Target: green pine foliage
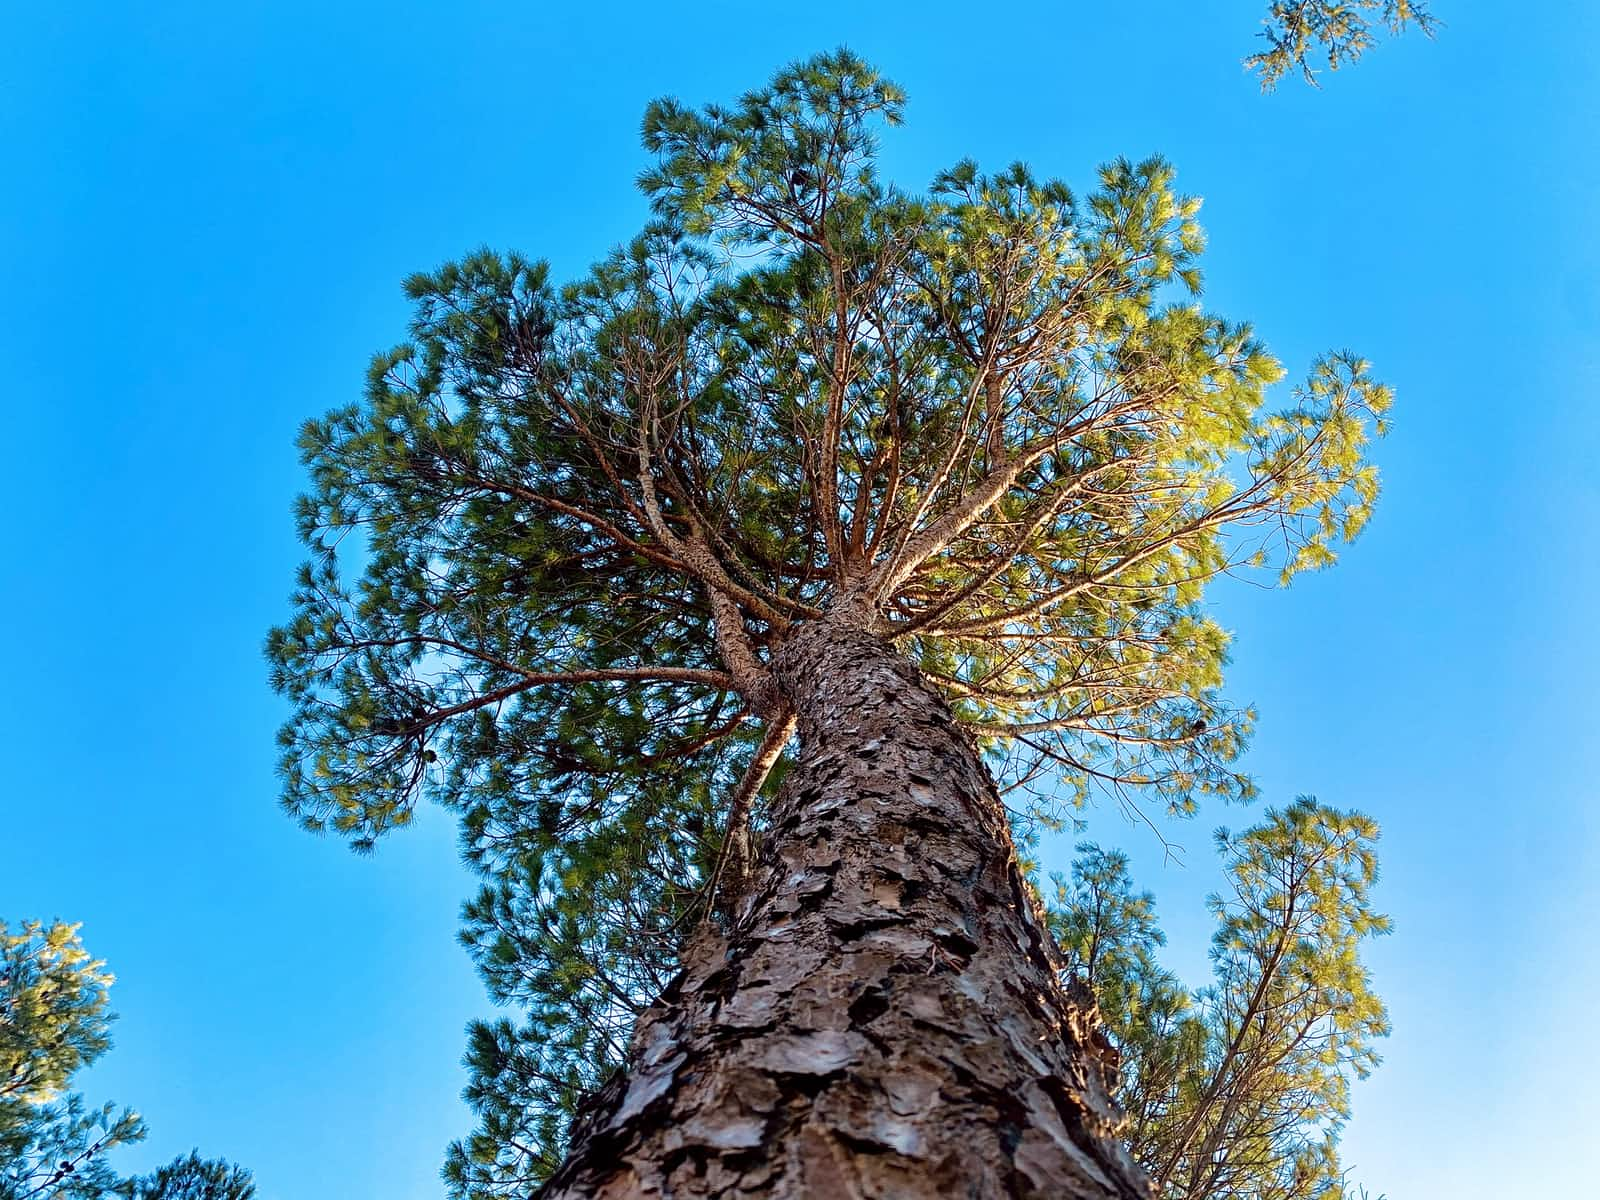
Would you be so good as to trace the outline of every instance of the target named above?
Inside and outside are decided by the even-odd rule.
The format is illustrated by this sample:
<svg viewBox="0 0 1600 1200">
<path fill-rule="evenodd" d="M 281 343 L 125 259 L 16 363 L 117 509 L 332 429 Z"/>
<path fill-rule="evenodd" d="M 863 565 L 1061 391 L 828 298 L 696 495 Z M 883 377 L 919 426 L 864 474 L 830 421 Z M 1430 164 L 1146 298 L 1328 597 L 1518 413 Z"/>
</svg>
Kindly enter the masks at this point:
<svg viewBox="0 0 1600 1200">
<path fill-rule="evenodd" d="M 146 1128 L 137 1113 L 108 1104 L 96 1108 L 67 1089 L 72 1076 L 98 1059 L 110 1047 L 108 991 L 114 977 L 84 949 L 75 924 L 26 921 L 14 930 L 0 921 L 0 1200 L 31 1200 L 48 1197 L 64 1200 L 91 1200 L 106 1195 L 119 1180 L 105 1157 L 113 1148 L 142 1140 Z"/>
<path fill-rule="evenodd" d="M 1190 813 L 1203 798 L 1248 799 L 1253 785 L 1235 766 L 1252 718 L 1220 691 L 1229 638 L 1201 604 L 1209 581 L 1242 571 L 1276 582 L 1324 565 L 1367 521 L 1378 487 L 1365 452 L 1390 398 L 1356 354 L 1325 355 L 1295 388 L 1249 326 L 1201 307 L 1199 208 L 1163 160 L 1110 162 L 1084 194 L 1018 164 L 993 173 L 961 161 L 915 195 L 879 178 L 876 137 L 903 118 L 903 93 L 843 50 L 796 65 L 728 107 L 653 103 L 643 121 L 652 222 L 580 279 L 559 287 L 540 261 L 484 250 L 406 282 L 416 311 L 408 340 L 374 360 L 363 399 L 306 424 L 299 443 L 312 482 L 297 511 L 308 550 L 289 620 L 267 639 L 273 682 L 293 708 L 281 736 L 284 807 L 306 827 L 369 849 L 429 796 L 460 816 L 465 856 L 485 877 L 462 934 L 494 997 L 521 1014 L 471 1031 L 469 1096 L 484 1123 L 450 1154 L 449 1178 L 460 1196 L 517 1196 L 552 1166 L 575 1103 L 615 1065 L 635 1015 L 675 972 L 681 939 L 713 909 L 710 884 L 732 839 L 759 833 L 793 723 L 764 666 L 793 626 L 840 604 L 862 605 L 943 692 L 983 746 L 1021 813 L 1050 822 L 1098 792 Z"/>
<path fill-rule="evenodd" d="M 223 1161 L 202 1159 L 196 1150 L 187 1156 L 181 1157 L 147 1175 L 127 1180 L 118 1190 L 118 1195 L 127 1200 L 253 1200 L 256 1191 L 251 1173 L 245 1169 Z"/>
<path fill-rule="evenodd" d="M 1346 1194 L 1336 1141 L 1350 1110 L 1350 1080 L 1365 1077 L 1379 1062 L 1374 1043 L 1389 1032 L 1387 1015 L 1359 958 L 1363 942 L 1389 931 L 1390 921 L 1372 908 L 1378 828 L 1370 818 L 1301 798 L 1238 835 L 1218 832 L 1228 887 L 1209 901 L 1217 923 L 1211 950 L 1213 982 L 1192 993 L 1158 963 L 1155 952 L 1163 942 L 1149 894 L 1133 891 L 1125 855 L 1082 845 L 1070 880 L 1057 877 L 1050 923 L 1074 971 L 1090 985 L 1120 1054 L 1120 1099 L 1131 1120 L 1130 1150 L 1148 1169 L 1163 1200 L 1334 1200 Z"/>
<path fill-rule="evenodd" d="M 1245 65 L 1258 73 L 1264 89 L 1271 90 L 1287 74 L 1298 70 L 1306 82 L 1316 86 L 1316 59 L 1324 55 L 1329 70 L 1354 62 L 1374 46 L 1381 32 L 1398 35 L 1413 27 L 1431 37 L 1440 24 L 1421 0 L 1273 0 L 1263 33 L 1269 48 L 1246 58 Z"/>
<path fill-rule="evenodd" d="M 143 1140 L 147 1129 L 137 1113 L 108 1104 L 95 1108 L 69 1089 L 73 1075 L 97 1061 L 110 1047 L 108 991 L 114 977 L 83 946 L 75 923 L 26 921 L 13 931 L 0 921 L 0 1200 L 252 1200 L 255 1191 L 248 1171 L 223 1163 L 203 1160 L 193 1153 L 145 1177 L 121 1178 L 107 1157 L 114 1149 Z"/>
</svg>

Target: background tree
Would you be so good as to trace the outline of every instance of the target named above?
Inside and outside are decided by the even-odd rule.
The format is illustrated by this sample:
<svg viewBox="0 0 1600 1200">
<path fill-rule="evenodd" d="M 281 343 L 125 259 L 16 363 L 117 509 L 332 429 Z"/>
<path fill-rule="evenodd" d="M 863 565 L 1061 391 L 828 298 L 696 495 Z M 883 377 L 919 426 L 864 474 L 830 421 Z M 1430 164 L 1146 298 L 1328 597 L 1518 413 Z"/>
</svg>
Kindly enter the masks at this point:
<svg viewBox="0 0 1600 1200">
<path fill-rule="evenodd" d="M 142 1140 L 146 1128 L 136 1112 L 109 1104 L 91 1109 L 80 1095 L 66 1091 L 72 1075 L 97 1060 L 109 1046 L 108 989 L 114 977 L 83 948 L 76 924 L 27 921 L 14 931 L 0 921 L 0 1200 L 30 1200 L 34 1197 L 91 1198 L 103 1196 L 118 1181 L 105 1156 L 113 1148 Z"/>
<path fill-rule="evenodd" d="M 1373 1043 L 1389 1032 L 1387 1016 L 1359 959 L 1361 942 L 1390 930 L 1389 921 L 1371 907 L 1377 828 L 1370 818 L 1300 799 L 1238 835 L 1218 832 L 1229 892 L 1209 900 L 1219 925 L 1212 943 L 1213 983 L 1194 995 L 1155 962 L 1154 951 L 1162 942 L 1150 895 L 1133 892 L 1125 856 L 1084 845 L 1070 881 L 1058 878 L 1051 924 L 1073 970 L 1090 983 L 1120 1054 L 1120 1099 L 1130 1118 L 1130 1151 L 1144 1164 L 1165 1200 L 1318 1200 L 1345 1195 L 1336 1139 L 1350 1111 L 1349 1081 L 1366 1075 L 1378 1061 Z"/>
<path fill-rule="evenodd" d="M 108 991 L 114 977 L 84 949 L 76 924 L 25 921 L 14 932 L 0 921 L 0 1200 L 108 1200 L 117 1195 L 133 1200 L 251 1200 L 255 1192 L 248 1171 L 191 1155 L 142 1178 L 121 1179 L 107 1157 L 113 1149 L 143 1140 L 147 1130 L 138 1113 L 109 1104 L 92 1109 L 79 1094 L 67 1090 L 74 1074 L 96 1061 L 110 1047 Z"/>
<path fill-rule="evenodd" d="M 1365 523 L 1377 486 L 1362 450 L 1389 395 L 1351 354 L 1323 358 L 1283 408 L 1266 407 L 1266 389 L 1284 373 L 1247 328 L 1199 308 L 1197 202 L 1175 193 L 1167 163 L 1111 163 L 1085 198 L 1018 165 L 992 176 L 961 162 L 914 198 L 877 179 L 874 124 L 900 120 L 901 92 L 843 51 L 790 68 L 730 108 L 652 104 L 644 122 L 654 223 L 578 282 L 557 292 L 542 263 L 486 251 L 407 282 L 416 307 L 412 341 L 375 360 L 365 401 L 307 424 L 301 442 L 313 486 L 298 510 L 313 560 L 302 570 L 292 619 L 268 637 L 274 682 L 294 704 L 283 738 L 284 805 L 311 830 L 337 830 L 365 850 L 430 794 L 461 814 L 468 857 L 490 880 L 468 914 L 467 939 L 496 997 L 526 1006 L 529 1021 L 477 1029 L 471 1053 L 486 1131 L 454 1152 L 452 1174 L 462 1190 L 516 1192 L 551 1168 L 550 1134 L 619 1057 L 630 1065 L 586 1110 L 554 1194 L 607 1186 L 597 1170 L 752 1172 L 748 1122 L 701 1091 L 745 1071 L 763 1076 L 764 1153 L 789 1158 L 784 1187 L 805 1187 L 806 1171 L 910 1169 L 904 1146 L 960 1145 L 976 1172 L 1031 1170 L 1034 1187 L 1132 1195 L 1106 1135 L 1114 1126 L 1086 1063 L 1006 829 L 1007 811 L 973 754 L 983 751 L 1021 814 L 1047 819 L 1097 788 L 1191 812 L 1200 797 L 1252 793 L 1233 766 L 1250 720 L 1218 693 L 1228 637 L 1200 606 L 1206 582 L 1237 568 L 1265 568 L 1281 579 L 1325 563 Z M 913 976 L 938 989 L 957 1046 L 1000 1035 L 987 1022 L 1039 1023 L 1064 1056 L 1045 1075 L 1009 1049 L 958 1129 L 919 1125 L 872 1158 L 823 1100 L 880 1105 L 906 1050 L 929 1043 L 914 1023 Z M 778 1072 L 806 999 L 830 988 L 863 997 L 836 1092 Z M 732 997 L 694 963 L 738 961 L 737 979 L 766 978 L 770 1018 L 731 1043 L 712 1027 Z M 1045 998 L 1034 1009 L 975 1006 L 979 981 Z M 1106 1178 L 1064 1184 L 1070 1140 Z M 865 964 L 851 947 L 865 928 L 894 953 Z M 877 796 L 876 806 L 821 800 L 833 788 Z M 882 846 L 916 844 L 886 880 Z M 1043 1095 L 1083 1114 L 1069 1135 Z"/>
<path fill-rule="evenodd" d="M 256 1192 L 251 1173 L 243 1168 L 218 1160 L 203 1160 L 195 1150 L 187 1156 L 178 1158 L 148 1175 L 127 1180 L 119 1190 L 119 1194 L 129 1200 L 253 1200 Z"/>
<path fill-rule="evenodd" d="M 1258 72 L 1264 88 L 1270 90 L 1287 74 L 1298 69 L 1307 83 L 1316 85 L 1316 58 L 1325 54 L 1327 69 L 1336 70 L 1343 64 L 1354 62 L 1375 45 L 1380 30 L 1397 35 L 1414 26 L 1430 37 L 1440 24 L 1421 0 L 1273 0 L 1262 36 L 1268 43 L 1268 49 L 1246 58 L 1246 66 Z"/>
</svg>

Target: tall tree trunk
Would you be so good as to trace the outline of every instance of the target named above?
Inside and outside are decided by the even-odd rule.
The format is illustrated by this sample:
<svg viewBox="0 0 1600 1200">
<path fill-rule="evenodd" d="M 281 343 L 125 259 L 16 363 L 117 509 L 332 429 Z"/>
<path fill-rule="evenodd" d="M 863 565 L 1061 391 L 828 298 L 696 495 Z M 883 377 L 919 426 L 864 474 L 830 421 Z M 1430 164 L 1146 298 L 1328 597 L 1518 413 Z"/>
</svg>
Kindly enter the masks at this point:
<svg viewBox="0 0 1600 1200">
<path fill-rule="evenodd" d="M 836 617 L 799 627 L 776 657 L 776 674 L 797 715 L 801 752 L 776 801 L 751 884 L 722 930 L 705 927 L 688 948 L 683 972 L 639 1022 L 627 1067 L 579 1116 L 568 1159 L 545 1186 L 543 1198 L 717 1197 L 1048 1197 L 1052 1200 L 1147 1200 L 1148 1186 L 1116 1140 L 1120 1122 L 1090 1050 L 1086 1017 L 1058 986 L 1058 957 L 1023 881 L 995 785 L 945 705 L 909 663 L 879 638 Z"/>
</svg>

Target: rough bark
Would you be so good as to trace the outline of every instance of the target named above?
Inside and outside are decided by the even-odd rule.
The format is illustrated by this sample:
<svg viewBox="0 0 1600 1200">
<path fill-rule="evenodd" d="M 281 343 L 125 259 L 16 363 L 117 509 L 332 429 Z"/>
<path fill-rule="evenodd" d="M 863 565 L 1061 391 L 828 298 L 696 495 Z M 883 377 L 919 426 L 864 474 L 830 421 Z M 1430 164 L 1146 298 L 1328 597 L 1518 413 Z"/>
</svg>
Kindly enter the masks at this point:
<svg viewBox="0 0 1600 1200">
<path fill-rule="evenodd" d="M 775 803 L 750 887 L 721 928 L 707 925 L 688 948 L 683 972 L 639 1022 L 627 1068 L 580 1113 L 568 1158 L 542 1191 L 543 1200 L 734 1197 L 1048 1197 L 1052 1200 L 1147 1200 L 1148 1186 L 1116 1140 L 1120 1123 L 1094 1056 L 1087 1014 L 1058 985 L 1059 958 L 1020 873 L 999 796 L 968 739 L 910 663 L 874 635 L 832 618 L 798 627 L 776 657 L 774 673 L 799 719 L 800 755 Z"/>
</svg>

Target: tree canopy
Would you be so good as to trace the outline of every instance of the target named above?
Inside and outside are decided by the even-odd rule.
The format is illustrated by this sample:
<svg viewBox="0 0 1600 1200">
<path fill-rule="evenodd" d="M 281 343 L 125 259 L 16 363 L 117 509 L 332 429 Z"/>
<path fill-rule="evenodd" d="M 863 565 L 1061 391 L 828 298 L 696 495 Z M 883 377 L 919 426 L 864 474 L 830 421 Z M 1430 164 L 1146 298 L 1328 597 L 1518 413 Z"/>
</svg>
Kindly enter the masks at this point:
<svg viewBox="0 0 1600 1200">
<path fill-rule="evenodd" d="M 274 682 L 294 706 L 282 736 L 285 807 L 311 830 L 335 830 L 366 850 L 429 795 L 461 814 L 467 857 L 488 876 L 463 934 L 495 997 L 530 1014 L 475 1030 L 471 1098 L 490 1124 L 454 1155 L 456 1186 L 474 1195 L 514 1190 L 542 1173 L 575 1097 L 615 1060 L 634 1015 L 671 976 L 682 931 L 706 915 L 782 772 L 793 724 L 766 666 L 795 623 L 854 605 L 918 664 L 985 748 L 1020 815 L 1050 819 L 1097 790 L 1189 813 L 1202 797 L 1247 798 L 1254 789 L 1234 766 L 1251 718 L 1220 693 L 1228 636 L 1201 606 L 1207 583 L 1236 570 L 1279 581 L 1324 564 L 1365 525 L 1378 485 L 1364 450 L 1390 400 L 1357 354 L 1328 353 L 1281 399 L 1268 397 L 1285 372 L 1247 325 L 1201 307 L 1199 207 L 1162 159 L 1108 163 L 1084 195 L 1019 163 L 992 173 L 959 161 L 918 196 L 879 178 L 875 138 L 903 117 L 902 91 L 844 50 L 795 65 L 730 106 L 655 102 L 643 121 L 652 222 L 583 278 L 558 288 L 543 262 L 485 250 L 406 282 L 416 310 L 409 341 L 374 360 L 364 400 L 307 423 L 300 443 L 312 482 L 298 516 L 309 549 L 288 622 L 268 637 Z"/>
</svg>

